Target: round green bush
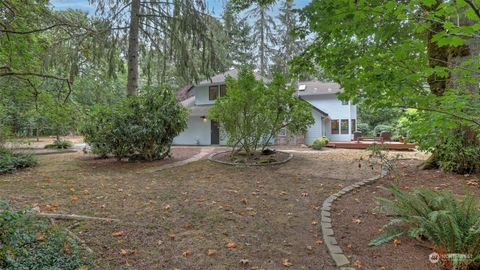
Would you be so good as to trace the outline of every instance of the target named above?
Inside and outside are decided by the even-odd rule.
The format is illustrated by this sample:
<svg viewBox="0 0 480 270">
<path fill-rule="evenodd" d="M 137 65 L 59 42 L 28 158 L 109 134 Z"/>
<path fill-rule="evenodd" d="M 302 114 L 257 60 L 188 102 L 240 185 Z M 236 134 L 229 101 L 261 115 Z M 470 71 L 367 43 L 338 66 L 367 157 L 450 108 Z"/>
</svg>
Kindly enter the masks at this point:
<svg viewBox="0 0 480 270">
<path fill-rule="evenodd" d="M 316 150 L 320 150 L 329 143 L 329 139 L 325 136 L 323 136 L 318 138 L 313 142 L 312 147 L 312 148 Z"/>
<path fill-rule="evenodd" d="M 174 90 L 170 88 L 146 88 L 141 91 L 139 96 L 129 97 L 111 106 L 98 106 L 90 112 L 82 128 L 85 142 L 89 144 L 93 153 L 103 157 L 113 156 L 120 160 L 124 158 L 131 160 L 145 160 L 149 161 L 162 159 L 170 155 L 170 148 L 174 138 L 187 127 L 187 110 L 176 99 Z"/>
</svg>

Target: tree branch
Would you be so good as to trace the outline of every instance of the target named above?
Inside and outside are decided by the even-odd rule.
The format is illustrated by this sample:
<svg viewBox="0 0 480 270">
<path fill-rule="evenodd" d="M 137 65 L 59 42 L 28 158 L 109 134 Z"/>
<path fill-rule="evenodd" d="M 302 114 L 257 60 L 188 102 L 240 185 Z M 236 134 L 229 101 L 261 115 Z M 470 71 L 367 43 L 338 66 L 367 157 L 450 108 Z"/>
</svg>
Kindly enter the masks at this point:
<svg viewBox="0 0 480 270">
<path fill-rule="evenodd" d="M 480 18 L 480 9 L 477 7 L 476 6 L 473 2 L 474 1 L 469 0 L 465 0 L 465 1 L 473 10 L 477 16 L 478 17 Z"/>
<path fill-rule="evenodd" d="M 55 75 L 38 73 L 34 72 L 15 72 L 10 69 L 10 67 L 6 66 L 2 66 L 1 68 L 0 66 L 0 71 L 4 69 L 4 72 L 0 72 L 0 77 L 11 76 L 17 76 L 15 77 L 22 76 L 31 76 L 44 78 L 48 78 L 66 82 L 67 83 L 68 91 L 67 95 L 64 101 L 65 102 L 67 101 L 70 96 L 72 92 L 72 82 L 67 78 L 60 77 Z"/>
<path fill-rule="evenodd" d="M 34 33 L 47 31 L 56 27 L 65 26 L 69 25 L 65 23 L 59 23 L 61 24 L 56 24 L 43 28 L 26 31 L 19 31 L 4 29 L 0 29 L 0 33 L 18 34 L 22 35 L 26 34 L 30 34 Z"/>
</svg>

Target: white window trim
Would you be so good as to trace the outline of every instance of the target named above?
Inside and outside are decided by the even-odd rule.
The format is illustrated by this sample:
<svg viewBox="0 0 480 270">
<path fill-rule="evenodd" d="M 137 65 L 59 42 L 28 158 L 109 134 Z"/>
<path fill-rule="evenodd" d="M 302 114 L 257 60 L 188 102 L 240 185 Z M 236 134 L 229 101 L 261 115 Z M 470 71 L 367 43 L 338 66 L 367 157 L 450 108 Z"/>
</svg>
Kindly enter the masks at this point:
<svg viewBox="0 0 480 270">
<path fill-rule="evenodd" d="M 279 130 L 277 135 L 280 137 L 286 137 L 287 135 L 287 130 L 285 127 L 280 129 Z"/>
</svg>

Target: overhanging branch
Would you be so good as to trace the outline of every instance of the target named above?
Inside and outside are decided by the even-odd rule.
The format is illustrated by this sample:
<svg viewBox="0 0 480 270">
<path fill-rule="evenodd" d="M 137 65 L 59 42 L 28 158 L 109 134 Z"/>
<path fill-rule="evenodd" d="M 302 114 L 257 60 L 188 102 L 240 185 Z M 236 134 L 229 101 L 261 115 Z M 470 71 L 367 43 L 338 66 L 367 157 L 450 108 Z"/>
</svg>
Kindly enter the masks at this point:
<svg viewBox="0 0 480 270">
<path fill-rule="evenodd" d="M 55 75 L 39 73 L 35 72 L 17 72 L 13 71 L 7 66 L 2 66 L 4 67 L 0 67 L 0 77 L 14 76 L 15 77 L 31 76 L 36 77 L 53 79 L 61 81 L 66 82 L 68 88 L 68 92 L 66 97 L 65 98 L 64 102 L 66 102 L 70 96 L 72 92 L 72 83 L 68 78 L 60 77 Z"/>
</svg>

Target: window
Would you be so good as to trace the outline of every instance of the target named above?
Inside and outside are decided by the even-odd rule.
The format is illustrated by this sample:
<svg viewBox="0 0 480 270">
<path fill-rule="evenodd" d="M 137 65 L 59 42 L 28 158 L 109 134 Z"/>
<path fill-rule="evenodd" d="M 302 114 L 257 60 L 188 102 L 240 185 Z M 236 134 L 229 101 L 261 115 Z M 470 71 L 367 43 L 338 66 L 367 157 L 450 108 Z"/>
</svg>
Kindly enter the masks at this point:
<svg viewBox="0 0 480 270">
<path fill-rule="evenodd" d="M 209 100 L 213 100 L 217 99 L 218 95 L 218 86 L 210 86 L 209 89 Z"/>
<path fill-rule="evenodd" d="M 348 105 L 349 103 L 347 99 L 347 101 L 343 100 L 341 101 L 342 103 L 342 105 Z"/>
<path fill-rule="evenodd" d="M 341 134 L 349 134 L 349 120 L 347 119 L 342 119 L 341 122 Z"/>
<path fill-rule="evenodd" d="M 351 119 L 351 130 L 352 134 L 357 130 L 356 127 L 356 119 Z"/>
<path fill-rule="evenodd" d="M 281 128 L 278 133 L 278 136 L 281 137 L 286 137 L 287 133 L 287 129 L 284 127 L 285 128 Z"/>
<path fill-rule="evenodd" d="M 220 88 L 220 95 L 218 96 L 222 97 L 226 95 L 227 91 L 226 85 L 221 85 Z"/>
<path fill-rule="evenodd" d="M 334 134 L 339 134 L 339 120 L 331 120 L 331 133 Z"/>
</svg>

